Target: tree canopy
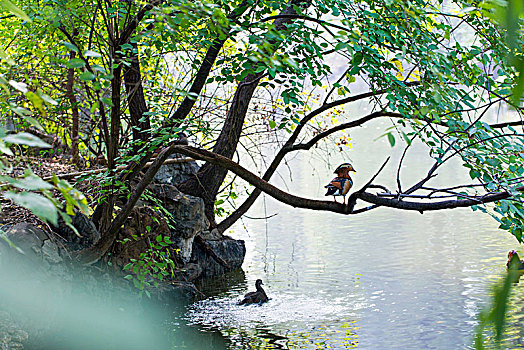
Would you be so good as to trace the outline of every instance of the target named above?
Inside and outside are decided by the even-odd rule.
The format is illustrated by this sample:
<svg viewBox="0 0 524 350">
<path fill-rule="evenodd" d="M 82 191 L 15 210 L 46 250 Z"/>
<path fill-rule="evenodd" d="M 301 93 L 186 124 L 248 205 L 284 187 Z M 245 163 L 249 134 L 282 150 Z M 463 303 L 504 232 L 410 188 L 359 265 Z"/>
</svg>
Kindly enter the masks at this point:
<svg viewBox="0 0 524 350">
<path fill-rule="evenodd" d="M 58 138 L 80 168 L 102 161 L 107 165 L 102 196 L 98 200 L 93 218 L 104 235 L 95 248 L 80 255 L 83 260 L 96 260 L 108 250 L 118 230 L 164 160 L 174 152 L 205 161 L 196 177 L 176 186 L 183 192 L 203 198 L 211 227 L 224 232 L 248 210 L 262 191 L 291 206 L 355 215 L 383 206 L 404 210 L 428 211 L 468 206 L 488 213 L 500 222 L 500 226 L 522 241 L 524 210 L 522 204 L 524 148 L 519 89 L 512 97 L 518 74 L 513 58 L 522 49 L 518 34 L 507 41 L 507 31 L 496 22 L 496 7 L 474 1 L 371 0 L 209 1 L 109 1 L 22 0 L 17 3 L 33 21 L 11 15 L 4 16 L 0 29 L 3 37 L 1 75 L 2 87 L 0 109 L 3 119 L 17 125 L 17 130 L 36 134 L 34 125 L 41 125 L 44 133 Z M 364 187 L 353 190 L 347 204 L 299 197 L 269 183 L 279 165 L 293 152 L 308 152 L 316 145 L 334 139 L 344 145 L 355 128 L 378 118 L 389 118 L 393 124 L 383 132 L 391 145 L 404 148 L 404 156 L 415 141 L 424 145 L 434 164 L 418 182 L 404 185 L 400 172 L 404 157 L 398 165 L 395 188 L 388 188 L 371 177 Z M 274 153 L 260 176 L 235 160 L 238 152 L 252 153 L 253 134 L 274 145 Z M 427 184 L 450 159 L 460 159 L 472 182 L 436 187 Z M 235 191 L 229 191 L 229 198 L 217 198 L 222 189 L 236 185 L 239 177 L 256 187 L 247 198 L 217 223 L 225 199 L 238 200 Z M 350 115 L 342 111 L 343 106 L 364 101 L 369 105 L 368 114 Z M 501 122 L 494 122 L 491 112 L 497 108 L 509 111 Z M 140 173 L 155 153 L 157 158 L 145 173 Z M 114 217 L 117 199 L 125 203 Z M 126 166 L 125 172 L 116 171 L 117 164 Z"/>
</svg>

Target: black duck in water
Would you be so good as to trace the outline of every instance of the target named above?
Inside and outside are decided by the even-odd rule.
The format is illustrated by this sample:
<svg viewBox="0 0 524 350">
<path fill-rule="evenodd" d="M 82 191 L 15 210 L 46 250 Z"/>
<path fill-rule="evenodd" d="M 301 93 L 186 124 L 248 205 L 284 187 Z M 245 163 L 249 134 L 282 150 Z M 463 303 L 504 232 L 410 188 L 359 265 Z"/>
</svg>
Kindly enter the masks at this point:
<svg viewBox="0 0 524 350">
<path fill-rule="evenodd" d="M 252 304 L 256 303 L 260 305 L 261 304 L 268 301 L 268 298 L 263 288 L 261 287 L 263 284 L 261 279 L 257 279 L 255 283 L 256 288 L 256 292 L 250 292 L 245 295 L 243 300 L 238 303 L 238 305 L 243 305 Z"/>
</svg>

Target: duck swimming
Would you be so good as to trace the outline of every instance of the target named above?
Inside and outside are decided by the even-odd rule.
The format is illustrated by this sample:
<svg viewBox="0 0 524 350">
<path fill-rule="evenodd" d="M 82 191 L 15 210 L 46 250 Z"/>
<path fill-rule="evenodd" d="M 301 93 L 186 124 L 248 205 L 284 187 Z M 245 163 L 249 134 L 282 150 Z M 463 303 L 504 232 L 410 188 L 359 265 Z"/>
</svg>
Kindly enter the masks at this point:
<svg viewBox="0 0 524 350">
<path fill-rule="evenodd" d="M 263 284 L 261 279 L 257 279 L 255 283 L 256 291 L 257 292 L 250 292 L 245 295 L 243 300 L 238 303 L 238 305 L 256 304 L 254 303 L 256 303 L 260 305 L 265 302 L 269 300 L 263 288 L 261 287 Z"/>
<path fill-rule="evenodd" d="M 508 253 L 508 260 L 506 264 L 507 268 L 510 269 L 513 265 L 513 268 L 515 268 L 519 270 L 524 270 L 524 260 L 521 260 L 518 254 L 515 250 L 513 250 Z"/>
</svg>

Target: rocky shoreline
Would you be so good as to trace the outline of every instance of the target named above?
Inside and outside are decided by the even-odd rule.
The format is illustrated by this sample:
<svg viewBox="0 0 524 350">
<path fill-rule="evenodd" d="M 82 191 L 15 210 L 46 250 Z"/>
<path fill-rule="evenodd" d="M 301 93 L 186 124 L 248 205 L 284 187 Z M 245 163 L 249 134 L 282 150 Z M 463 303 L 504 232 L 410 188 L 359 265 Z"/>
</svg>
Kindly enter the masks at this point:
<svg viewBox="0 0 524 350">
<path fill-rule="evenodd" d="M 29 285 L 48 280 L 59 280 L 67 285 L 75 280 L 82 279 L 82 288 L 89 288 L 93 285 L 109 282 L 111 286 L 117 285 L 121 288 L 133 290 L 132 285 L 123 278 L 122 268 L 133 259 L 139 259 L 140 253 L 149 247 L 158 235 L 169 238 L 172 243 L 165 248 L 171 251 L 176 262 L 176 273 L 147 291 L 152 297 L 162 302 L 183 298 L 194 298 L 199 293 L 194 285 L 197 280 L 217 276 L 241 267 L 246 252 L 244 241 L 219 234 L 216 230 L 207 232 L 208 223 L 204 213 L 204 204 L 201 198 L 185 195 L 176 189 L 176 184 L 197 172 L 199 166 L 194 161 L 163 165 L 150 186 L 148 199 L 140 201 L 134 209 L 119 234 L 118 241 L 111 250 L 111 254 L 95 266 L 76 266 L 73 257 L 75 252 L 93 245 L 100 237 L 91 221 L 79 212 L 73 218 L 73 224 L 83 237 L 78 237 L 74 232 L 62 223 L 50 231 L 28 223 L 19 223 L 12 225 L 0 225 L 6 239 L 0 240 L 0 272 L 5 276 L 22 279 Z M 13 321 L 9 313 L 9 305 L 4 305 L 0 298 L 0 349 L 24 349 L 24 344 L 30 336 Z M 7 288 L 26 288 L 15 284 Z M 57 293 L 65 292 L 57 289 Z"/>
</svg>

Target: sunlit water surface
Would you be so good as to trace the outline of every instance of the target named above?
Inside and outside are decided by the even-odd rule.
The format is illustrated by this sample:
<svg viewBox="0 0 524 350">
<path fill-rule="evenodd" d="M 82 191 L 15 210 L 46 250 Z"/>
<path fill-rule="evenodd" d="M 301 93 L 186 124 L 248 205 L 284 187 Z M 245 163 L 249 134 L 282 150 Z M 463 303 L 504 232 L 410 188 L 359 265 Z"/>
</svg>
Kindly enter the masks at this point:
<svg viewBox="0 0 524 350">
<path fill-rule="evenodd" d="M 202 287 L 209 297 L 188 306 L 184 320 L 205 332 L 219 331 L 225 336 L 229 349 L 259 349 L 270 348 L 293 349 L 470 349 L 478 311 L 486 305 L 491 284 L 504 272 L 508 250 L 518 248 L 517 240 L 505 232 L 497 229 L 497 222 L 487 215 L 467 209 L 420 213 L 381 208 L 353 216 L 291 208 L 266 197 L 260 199 L 247 215 L 258 218 L 278 214 L 266 220 L 245 219 L 232 230 L 231 235 L 246 240 L 247 253 L 242 272 L 236 272 L 222 278 L 208 281 Z M 330 161 L 317 156 L 303 155 L 290 161 L 292 180 L 284 175 L 273 182 L 293 193 L 310 198 L 323 198 L 325 183 L 331 179 L 333 168 L 342 161 L 351 161 L 356 169 L 355 189 L 365 184 L 378 169 L 392 149 L 384 139 L 369 142 L 390 124 L 377 122 L 353 135 L 353 148 L 348 152 L 330 155 Z M 409 186 L 426 173 L 432 163 L 423 147 L 414 146 L 408 153 L 401 175 L 403 186 Z M 259 278 L 264 281 L 265 289 L 271 300 L 263 306 L 236 306 L 243 293 L 254 289 L 254 281 Z M 519 348 L 523 335 L 520 327 L 522 305 L 519 300 L 524 293 L 518 285 L 512 308 L 513 317 L 510 324 L 511 348 Z M 467 182 L 468 178 L 458 163 L 451 163 L 442 169 L 438 180 L 430 183 L 451 186 Z M 403 147 L 397 145 L 387 166 L 376 182 L 394 188 L 396 169 Z M 281 172 L 287 175 L 288 169 L 283 167 Z"/>
</svg>

